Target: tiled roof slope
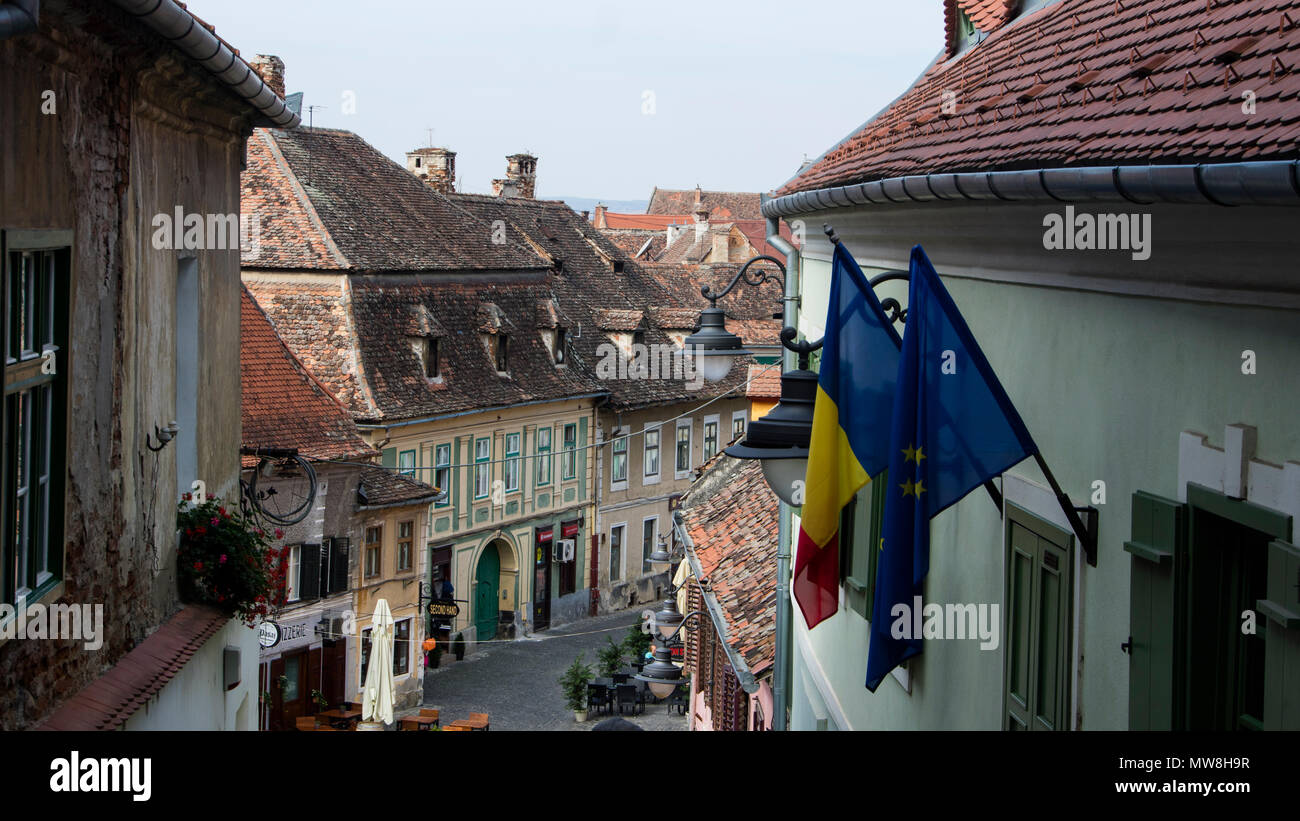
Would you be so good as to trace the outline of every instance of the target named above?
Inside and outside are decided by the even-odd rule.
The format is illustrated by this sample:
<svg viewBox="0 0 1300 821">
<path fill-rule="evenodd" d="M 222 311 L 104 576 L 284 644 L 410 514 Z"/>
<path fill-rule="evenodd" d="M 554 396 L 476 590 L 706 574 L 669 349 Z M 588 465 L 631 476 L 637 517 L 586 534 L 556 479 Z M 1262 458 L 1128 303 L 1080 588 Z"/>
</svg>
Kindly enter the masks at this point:
<svg viewBox="0 0 1300 821">
<path fill-rule="evenodd" d="M 627 257 L 637 259 L 640 252 L 645 249 L 640 259 L 651 261 L 655 260 L 664 249 L 666 240 L 665 231 L 661 230 L 641 229 L 607 229 L 600 229 L 608 240 L 622 250 Z"/>
<path fill-rule="evenodd" d="M 350 290 L 348 277 L 338 276 L 334 282 L 324 281 L 301 282 L 255 277 L 247 277 L 244 283 L 262 309 L 271 320 L 278 334 L 313 376 L 320 380 L 349 410 L 355 418 L 375 418 L 379 413 L 370 394 L 355 351 L 357 339 L 350 309 Z"/>
<path fill-rule="evenodd" d="M 701 568 L 701 577 L 709 580 L 709 590 L 716 599 L 726 621 L 725 641 L 744 658 L 752 671 L 774 659 L 776 587 L 777 499 L 767 486 L 757 460 L 722 459 L 709 469 L 681 500 L 683 520 Z"/>
<path fill-rule="evenodd" d="M 294 269 L 344 269 L 348 264 L 331 240 L 305 193 L 288 172 L 284 159 L 267 129 L 256 129 L 247 142 L 247 165 L 241 176 L 241 209 L 256 226 L 256 242 L 241 242 L 241 263 L 247 267 Z"/>
<path fill-rule="evenodd" d="M 539 269 L 547 265 L 532 250 L 513 241 L 494 242 L 492 226 L 471 217 L 353 133 L 341 130 L 300 128 L 293 130 L 266 129 L 261 138 L 271 140 L 283 162 L 268 163 L 266 155 L 250 152 L 248 185 L 250 196 L 244 210 L 275 223 L 277 203 L 286 198 L 285 192 L 299 186 L 349 269 L 356 271 L 492 270 Z M 283 229 L 261 239 L 262 251 L 271 261 L 282 255 L 288 257 L 303 241 L 292 236 L 292 228 L 304 227 L 301 220 L 281 221 Z M 269 268 L 260 258 L 244 267 Z M 276 179 L 288 171 L 294 180 Z"/>
<path fill-rule="evenodd" d="M 701 203 L 710 210 L 709 220 L 750 219 L 761 219 L 760 203 L 761 197 L 760 193 L 701 191 Z M 685 215 L 688 223 L 694 211 L 696 190 L 678 190 L 660 189 L 656 187 L 653 191 L 646 213 L 653 215 Z"/>
<path fill-rule="evenodd" d="M 897 101 L 782 187 L 783 194 L 915 174 L 1114 164 L 1179 164 L 1296 158 L 1300 131 L 1300 10 L 1293 0 L 1061 0 L 996 29 L 987 39 L 953 60 L 939 60 Z M 944 116 L 944 91 L 955 93 L 956 113 Z M 1254 91 L 1254 114 L 1243 112 L 1245 90 Z"/>
<path fill-rule="evenodd" d="M 746 392 L 747 397 L 755 399 L 762 399 L 779 400 L 781 393 L 781 367 L 774 365 L 750 364 L 748 372 L 749 383 Z"/>
<path fill-rule="evenodd" d="M 712 252 L 714 236 L 729 236 L 732 227 L 731 223 L 716 224 L 711 222 L 708 229 L 698 236 L 694 227 L 689 227 L 682 231 L 672 243 L 667 246 L 657 261 L 670 264 L 677 263 L 699 264 Z"/>
<path fill-rule="evenodd" d="M 241 289 L 241 403 L 242 443 L 245 447 L 297 448 L 302 457 L 314 460 L 367 458 L 378 455 L 361 437 L 353 419 L 331 394 L 310 375 L 277 335 L 271 323 L 246 289 Z M 256 464 L 255 457 L 244 457 L 246 465 Z"/>
<path fill-rule="evenodd" d="M 43 730 L 98 731 L 117 729 L 151 700 L 189 661 L 198 650 L 229 621 L 229 617 L 213 608 L 191 604 L 179 611 L 122 658 L 110 669 L 63 705 L 37 729 Z"/>
<path fill-rule="evenodd" d="M 599 231 L 562 202 L 556 202 L 452 193 L 447 198 L 487 221 L 504 220 L 511 235 L 518 232 L 563 266 L 553 268 L 548 281 L 559 307 L 579 325 L 577 334 L 570 329 L 569 338 L 573 365 L 594 374 L 601 357 L 602 346 L 610 340 L 599 328 L 602 320 L 631 314 L 598 312 L 640 312 L 645 318 L 657 316 L 656 308 L 693 306 L 699 304 L 698 294 L 684 302 L 648 271 L 652 267 L 633 261 Z M 735 367 L 724 382 L 705 385 L 702 390 L 692 390 L 687 381 L 668 379 L 617 379 L 596 381 L 600 389 L 610 392 L 610 405 L 622 409 L 685 401 L 700 401 L 739 386 L 744 380 L 744 367 Z M 674 345 L 667 328 L 642 321 L 646 345 Z M 612 262 L 622 260 L 624 270 L 614 273 Z M 619 327 L 632 330 L 623 320 Z"/>
<path fill-rule="evenodd" d="M 353 277 L 351 307 L 362 366 L 375 411 L 372 421 L 421 417 L 603 392 L 604 388 L 582 368 L 557 366 L 542 338 L 537 304 L 554 299 L 544 279 L 527 282 L 479 282 L 458 278 L 426 278 L 398 283 L 392 278 Z M 445 334 L 439 344 L 440 379 L 426 380 L 423 366 L 410 340 L 419 335 L 409 320 L 424 309 L 435 318 Z M 494 331 L 507 334 L 508 375 L 498 375 L 493 353 L 482 339 L 494 321 L 501 323 Z"/>
<path fill-rule="evenodd" d="M 718 306 L 726 313 L 728 329 L 742 338 L 746 343 L 774 345 L 779 343 L 780 321 L 772 317 L 782 309 L 783 292 L 779 281 L 774 280 L 755 286 L 740 283 L 729 295 L 718 300 Z M 719 263 L 708 265 L 645 264 L 642 268 L 650 273 L 658 283 L 670 293 L 674 304 L 706 308 L 709 302 L 701 295 L 701 288 L 707 284 L 717 293 L 728 285 L 743 263 Z M 761 270 L 777 274 L 776 266 L 760 261 L 750 268 L 748 275 L 752 276 Z"/>
<path fill-rule="evenodd" d="M 667 214 L 628 214 L 612 212 L 606 212 L 604 216 L 606 228 L 615 229 L 639 229 L 664 230 L 670 225 L 679 224 L 691 224 L 694 220 L 693 216 L 688 213 L 683 215 L 675 212 Z"/>
<path fill-rule="evenodd" d="M 360 481 L 358 487 L 358 506 L 364 508 L 376 508 L 411 505 L 432 501 L 441 492 L 430 485 L 415 478 L 398 473 L 392 470 L 379 467 L 365 467 L 360 470 Z"/>
</svg>

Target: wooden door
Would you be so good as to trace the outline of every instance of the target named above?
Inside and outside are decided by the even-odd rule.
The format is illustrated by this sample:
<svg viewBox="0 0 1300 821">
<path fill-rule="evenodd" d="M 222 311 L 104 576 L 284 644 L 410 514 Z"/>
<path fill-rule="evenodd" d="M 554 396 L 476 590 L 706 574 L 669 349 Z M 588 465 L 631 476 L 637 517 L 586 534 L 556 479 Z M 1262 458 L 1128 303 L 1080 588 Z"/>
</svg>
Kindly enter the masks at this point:
<svg viewBox="0 0 1300 821">
<path fill-rule="evenodd" d="M 493 544 L 488 546 L 481 555 L 477 567 L 474 600 L 474 614 L 477 640 L 487 640 L 495 637 L 499 618 L 499 605 L 500 559 L 497 547 Z"/>
</svg>

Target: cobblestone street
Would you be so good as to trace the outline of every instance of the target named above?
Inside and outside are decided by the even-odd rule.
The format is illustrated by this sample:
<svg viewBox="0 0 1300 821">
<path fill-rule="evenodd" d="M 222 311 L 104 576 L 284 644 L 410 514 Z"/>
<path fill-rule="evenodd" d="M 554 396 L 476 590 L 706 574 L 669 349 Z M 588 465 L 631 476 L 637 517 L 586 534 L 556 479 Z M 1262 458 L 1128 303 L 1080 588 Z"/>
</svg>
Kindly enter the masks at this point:
<svg viewBox="0 0 1300 821">
<path fill-rule="evenodd" d="M 588 731 L 607 716 L 592 715 L 586 723 L 576 723 L 572 712 L 566 707 L 557 681 L 579 652 L 584 653 L 584 662 L 596 668 L 596 653 L 609 637 L 621 643 L 629 626 L 640 621 L 639 608 L 577 622 L 519 640 L 487 644 L 458 663 L 450 654 L 444 655 L 441 667 L 427 672 L 424 681 L 424 706 L 440 709 L 443 722 L 467 717 L 471 711 L 489 713 L 492 730 L 565 730 Z M 648 703 L 643 714 L 622 716 L 646 730 L 686 730 L 686 718 L 675 711 L 669 714 L 665 705 Z"/>
</svg>

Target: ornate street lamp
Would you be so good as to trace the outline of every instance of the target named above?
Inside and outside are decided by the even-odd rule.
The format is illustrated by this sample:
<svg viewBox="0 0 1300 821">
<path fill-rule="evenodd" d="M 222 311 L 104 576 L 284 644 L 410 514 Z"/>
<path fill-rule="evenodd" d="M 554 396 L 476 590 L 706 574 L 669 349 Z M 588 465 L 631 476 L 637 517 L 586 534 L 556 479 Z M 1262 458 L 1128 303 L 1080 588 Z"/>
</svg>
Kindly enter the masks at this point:
<svg viewBox="0 0 1300 821">
<path fill-rule="evenodd" d="M 662 604 L 659 612 L 654 614 L 654 626 L 660 637 L 656 644 L 652 663 L 643 668 L 642 672 L 634 677 L 638 681 L 645 683 L 656 698 L 662 699 L 671 695 L 677 686 L 685 681 L 680 668 L 671 658 L 671 645 L 687 620 L 701 614 L 705 611 L 694 611 L 684 617 L 677 608 L 675 596 L 670 592 Z"/>
</svg>

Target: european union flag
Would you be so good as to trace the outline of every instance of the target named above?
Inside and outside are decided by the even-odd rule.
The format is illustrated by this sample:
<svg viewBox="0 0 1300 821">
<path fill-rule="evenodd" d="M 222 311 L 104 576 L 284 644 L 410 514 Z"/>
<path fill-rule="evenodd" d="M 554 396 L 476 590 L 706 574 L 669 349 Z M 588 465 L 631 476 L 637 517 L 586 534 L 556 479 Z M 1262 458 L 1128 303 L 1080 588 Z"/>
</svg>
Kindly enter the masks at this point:
<svg viewBox="0 0 1300 821">
<path fill-rule="evenodd" d="M 929 568 L 929 520 L 979 486 L 1039 450 L 920 245 L 915 247 L 911 255 L 909 301 L 893 406 L 889 474 L 871 628 L 866 687 L 873 692 L 892 668 L 921 652 L 921 636 L 892 628 L 904 615 L 911 626 L 921 615 L 911 613 Z"/>
</svg>

